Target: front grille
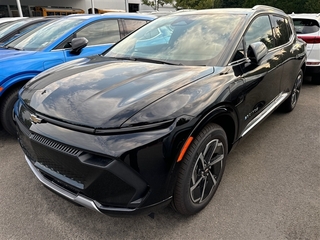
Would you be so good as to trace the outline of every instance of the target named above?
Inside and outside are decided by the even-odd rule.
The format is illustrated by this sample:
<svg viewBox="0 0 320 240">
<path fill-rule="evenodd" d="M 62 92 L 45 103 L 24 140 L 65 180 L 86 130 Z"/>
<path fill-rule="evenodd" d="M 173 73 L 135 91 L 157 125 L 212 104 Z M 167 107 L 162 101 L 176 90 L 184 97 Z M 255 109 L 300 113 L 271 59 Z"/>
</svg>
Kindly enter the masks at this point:
<svg viewBox="0 0 320 240">
<path fill-rule="evenodd" d="M 74 156 L 78 156 L 81 151 L 77 149 L 70 147 L 60 143 L 44 137 L 37 134 L 34 134 L 32 137 L 33 140 L 36 141 L 41 144 L 49 147 L 54 149 Z"/>
<path fill-rule="evenodd" d="M 47 173 L 53 175 L 54 177 L 63 176 L 72 180 L 68 183 L 78 188 L 80 184 L 84 187 L 90 184 L 90 179 L 95 178 L 96 175 L 102 173 L 102 168 L 101 170 L 94 167 L 82 163 L 79 159 L 79 155 L 81 155 L 82 151 L 78 150 L 78 155 L 73 155 L 69 152 L 75 152 L 74 150 L 68 151 L 73 148 L 69 148 L 65 151 L 61 151 L 60 148 L 64 149 L 63 144 L 57 143 L 53 144 L 56 141 L 49 140 L 44 142 L 51 144 L 57 148 L 49 147 L 41 142 L 35 141 L 31 141 L 33 149 L 36 155 L 36 162 L 51 171 Z M 72 184 L 73 181 L 79 183 L 79 184 Z M 59 175 L 55 176 L 54 171 Z M 65 179 L 61 179 L 59 180 L 65 181 Z"/>
</svg>

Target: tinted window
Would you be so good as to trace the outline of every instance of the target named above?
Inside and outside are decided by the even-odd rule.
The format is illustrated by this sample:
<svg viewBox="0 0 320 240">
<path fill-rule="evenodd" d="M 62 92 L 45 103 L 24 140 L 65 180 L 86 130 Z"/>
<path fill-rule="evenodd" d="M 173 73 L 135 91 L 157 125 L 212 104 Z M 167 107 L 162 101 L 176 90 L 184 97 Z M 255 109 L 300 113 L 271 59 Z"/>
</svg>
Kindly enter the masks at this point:
<svg viewBox="0 0 320 240">
<path fill-rule="evenodd" d="M 104 20 L 106 21 L 101 21 L 95 22 L 87 26 L 82 29 L 77 33 L 77 37 L 83 37 L 87 38 L 89 42 L 88 45 L 96 45 L 110 43 L 114 43 L 120 40 L 120 34 L 119 30 L 118 21 L 116 20 Z"/>
<path fill-rule="evenodd" d="M 287 26 L 289 37 L 290 39 L 293 34 L 291 26 L 293 26 L 291 18 L 287 19 L 285 19 L 286 24 Z"/>
<path fill-rule="evenodd" d="M 257 18 L 256 18 L 249 27 L 245 35 L 245 37 L 246 47 L 247 47 L 252 43 L 257 42 L 261 42 L 265 43 L 268 49 L 270 49 L 274 47 L 274 39 L 271 26 L 270 21 L 268 16 L 261 16 Z"/>
<path fill-rule="evenodd" d="M 301 34 L 306 34 L 313 33 L 319 31 L 319 24 L 316 20 L 310 19 L 295 19 L 297 18 L 293 19 L 294 26 L 296 33 Z"/>
<path fill-rule="evenodd" d="M 276 46 L 279 46 L 288 43 L 290 39 L 290 35 L 288 29 L 289 31 L 288 21 L 285 20 L 287 19 L 277 16 L 273 16 L 274 22 L 274 34 L 276 41 Z"/>
<path fill-rule="evenodd" d="M 125 19 L 124 22 L 126 29 L 126 34 L 128 34 L 144 25 L 148 22 L 144 20 L 135 20 Z"/>
</svg>

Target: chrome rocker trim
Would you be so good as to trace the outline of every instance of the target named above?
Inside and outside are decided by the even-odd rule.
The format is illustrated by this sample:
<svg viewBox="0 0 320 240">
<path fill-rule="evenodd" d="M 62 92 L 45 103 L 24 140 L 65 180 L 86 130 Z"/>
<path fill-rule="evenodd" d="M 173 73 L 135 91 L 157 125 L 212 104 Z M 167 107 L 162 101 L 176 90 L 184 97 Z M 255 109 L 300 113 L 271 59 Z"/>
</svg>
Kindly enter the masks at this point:
<svg viewBox="0 0 320 240">
<path fill-rule="evenodd" d="M 242 137 L 244 136 L 259 123 L 273 112 L 282 102 L 286 100 L 286 99 L 290 93 L 290 92 L 288 93 L 282 93 L 277 96 L 266 108 L 251 121 L 243 131 L 240 137 Z"/>
<path fill-rule="evenodd" d="M 54 184 L 48 180 L 44 178 L 42 174 L 40 172 L 31 162 L 29 158 L 25 155 L 25 158 L 29 166 L 33 172 L 42 184 L 49 188 L 60 195 L 80 205 L 95 211 L 102 213 L 97 207 L 93 200 L 81 195 L 75 195 Z"/>
</svg>

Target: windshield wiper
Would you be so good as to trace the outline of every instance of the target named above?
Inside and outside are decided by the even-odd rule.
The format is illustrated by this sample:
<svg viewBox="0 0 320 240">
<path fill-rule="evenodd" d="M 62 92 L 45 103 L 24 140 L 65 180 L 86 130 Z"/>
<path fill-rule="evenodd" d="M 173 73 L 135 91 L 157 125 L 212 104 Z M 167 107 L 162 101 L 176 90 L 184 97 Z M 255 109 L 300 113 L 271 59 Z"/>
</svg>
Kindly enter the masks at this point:
<svg viewBox="0 0 320 240">
<path fill-rule="evenodd" d="M 12 49 L 20 51 L 24 49 L 22 49 L 9 46 L 4 47 L 7 49 Z"/>
<path fill-rule="evenodd" d="M 162 64 L 173 65 L 184 65 L 181 63 L 177 63 L 171 62 L 160 60 L 151 59 L 145 58 L 134 58 L 136 62 L 137 61 L 147 62 L 154 63 Z"/>
<path fill-rule="evenodd" d="M 136 59 L 132 57 L 106 57 L 102 55 L 103 57 L 112 59 L 121 60 L 125 60 L 136 61 Z"/>
<path fill-rule="evenodd" d="M 184 65 L 181 63 L 177 63 L 171 62 L 160 60 L 150 59 L 146 58 L 142 58 L 138 57 L 139 58 L 133 57 L 106 57 L 108 58 L 120 60 L 124 60 L 137 61 L 146 62 L 162 64 L 173 65 Z"/>
</svg>

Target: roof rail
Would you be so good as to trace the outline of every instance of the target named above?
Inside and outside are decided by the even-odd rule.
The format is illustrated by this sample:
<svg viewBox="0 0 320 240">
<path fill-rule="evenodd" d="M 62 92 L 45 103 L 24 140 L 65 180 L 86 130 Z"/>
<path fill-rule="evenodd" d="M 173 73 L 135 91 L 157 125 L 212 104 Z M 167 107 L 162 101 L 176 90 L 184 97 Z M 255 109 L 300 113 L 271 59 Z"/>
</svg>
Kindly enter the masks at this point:
<svg viewBox="0 0 320 240">
<path fill-rule="evenodd" d="M 270 6 L 264 5 L 256 5 L 251 9 L 256 10 L 269 10 L 267 9 L 272 10 L 284 12 L 283 10 Z"/>
</svg>

